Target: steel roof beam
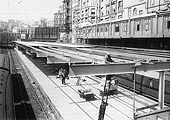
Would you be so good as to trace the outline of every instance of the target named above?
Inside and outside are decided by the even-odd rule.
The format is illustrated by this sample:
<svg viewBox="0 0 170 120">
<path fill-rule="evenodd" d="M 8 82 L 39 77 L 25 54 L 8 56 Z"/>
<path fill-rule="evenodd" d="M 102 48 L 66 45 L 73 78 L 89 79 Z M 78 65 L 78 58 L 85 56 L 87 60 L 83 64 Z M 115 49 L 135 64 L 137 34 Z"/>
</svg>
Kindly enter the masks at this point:
<svg viewBox="0 0 170 120">
<path fill-rule="evenodd" d="M 82 56 L 90 59 L 94 59 L 94 61 L 104 61 L 105 59 L 105 57 L 100 55 L 96 55 L 87 53 L 76 51 L 72 51 L 64 49 L 61 49 L 61 51 L 70 53 L 74 53 L 76 55 Z"/>
<path fill-rule="evenodd" d="M 37 51 L 37 52 L 41 52 L 47 55 L 48 56 L 53 56 L 68 62 L 70 62 L 70 58 L 62 56 L 63 55 L 60 55 L 49 52 L 39 49 L 32 47 L 31 48 L 33 49 Z"/>
<path fill-rule="evenodd" d="M 80 76 L 97 75 L 103 75 L 116 74 L 133 73 L 134 73 L 134 71 L 135 63 L 118 63 L 113 64 L 97 64 L 75 65 L 70 65 L 69 70 L 69 76 Z M 143 64 L 139 66 L 136 70 L 136 72 L 140 72 L 145 71 L 143 72 L 152 71 L 163 71 L 170 70 L 170 62 L 159 62 L 155 63 L 151 63 L 153 64 L 147 63 L 141 63 Z"/>
<path fill-rule="evenodd" d="M 134 61 L 136 59 L 151 61 L 154 60 L 164 60 L 165 61 L 169 59 L 168 57 L 166 58 L 159 57 L 157 56 L 152 56 L 154 55 L 150 56 L 146 56 L 146 54 L 142 54 L 140 53 L 138 54 L 134 53 L 130 53 L 124 52 L 126 53 L 120 52 L 115 52 L 99 50 L 97 49 L 98 50 L 94 49 L 81 48 L 77 48 L 75 49 L 82 50 L 92 52 L 96 52 L 106 54 L 109 52 L 114 59 L 117 58 L 118 60 L 118 58 L 122 60 L 123 58 L 123 61 L 130 62 L 130 61 Z"/>
<path fill-rule="evenodd" d="M 70 52 L 72 53 L 68 53 L 61 51 L 56 50 L 58 49 L 51 48 L 47 48 L 41 47 L 42 49 L 55 53 L 60 54 L 64 56 L 74 57 L 75 58 L 79 59 L 83 62 L 91 62 L 94 60 L 89 58 L 88 58 L 80 56 L 81 55 L 77 55 L 73 54 L 73 51 Z"/>
<path fill-rule="evenodd" d="M 60 59 L 53 56 L 47 56 L 47 64 L 51 64 L 64 63 L 69 63 L 66 61 L 64 61 Z"/>
<path fill-rule="evenodd" d="M 86 59 L 90 59 L 94 61 L 104 61 L 105 59 L 105 57 L 100 55 L 97 55 L 86 53 L 81 52 L 77 51 L 69 50 L 65 49 L 61 48 L 63 49 L 59 49 L 63 52 L 65 52 L 76 55 L 77 56 L 85 57 Z"/>
</svg>

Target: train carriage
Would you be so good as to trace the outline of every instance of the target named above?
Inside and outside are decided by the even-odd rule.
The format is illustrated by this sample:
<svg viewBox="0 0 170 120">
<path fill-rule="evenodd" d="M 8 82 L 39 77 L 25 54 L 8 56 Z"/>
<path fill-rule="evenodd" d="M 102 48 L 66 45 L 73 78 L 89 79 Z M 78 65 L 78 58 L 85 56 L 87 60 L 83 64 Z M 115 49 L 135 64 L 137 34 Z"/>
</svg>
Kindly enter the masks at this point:
<svg viewBox="0 0 170 120">
<path fill-rule="evenodd" d="M 137 74 L 136 77 L 136 88 L 137 92 L 139 92 L 141 94 L 149 96 L 153 98 L 154 98 L 158 99 L 159 85 L 159 80 L 154 78 L 149 77 L 140 75 Z M 132 74 L 123 74 L 121 75 L 114 75 L 115 78 L 118 79 L 119 85 L 127 88 L 131 90 L 133 90 L 133 84 L 134 84 L 133 80 L 134 75 Z M 170 81 L 168 80 L 169 78 L 167 77 L 170 77 L 166 75 L 165 88 L 165 102 L 169 104 L 170 104 Z"/>
<path fill-rule="evenodd" d="M 17 34 L 13 33 L 5 32 L 1 32 L 0 35 L 0 47 L 10 47 L 8 48 L 14 47 L 14 43 L 13 43 L 17 38 Z"/>
<path fill-rule="evenodd" d="M 59 39 L 59 28 L 57 27 L 39 27 L 35 28 L 35 38 L 32 38 L 37 40 L 40 41 L 57 41 L 55 40 Z"/>
</svg>

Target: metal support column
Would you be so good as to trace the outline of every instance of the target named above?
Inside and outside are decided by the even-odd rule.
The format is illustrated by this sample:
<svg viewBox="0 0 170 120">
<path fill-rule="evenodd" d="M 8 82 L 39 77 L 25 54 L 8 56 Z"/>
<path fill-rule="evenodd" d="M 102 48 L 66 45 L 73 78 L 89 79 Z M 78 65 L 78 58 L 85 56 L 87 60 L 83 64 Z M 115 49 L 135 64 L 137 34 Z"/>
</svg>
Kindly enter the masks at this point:
<svg viewBox="0 0 170 120">
<path fill-rule="evenodd" d="M 160 109 L 163 109 L 164 107 L 164 99 L 165 85 L 165 73 L 166 72 L 162 71 L 160 72 L 159 73 L 159 93 L 158 104 Z"/>
<path fill-rule="evenodd" d="M 108 103 L 109 88 L 110 90 L 111 83 L 111 79 L 112 75 L 107 75 L 106 78 L 103 92 L 102 99 L 102 100 L 99 111 L 98 120 L 104 120 L 105 110 L 106 112 L 106 106 L 108 105 L 107 101 Z"/>
</svg>

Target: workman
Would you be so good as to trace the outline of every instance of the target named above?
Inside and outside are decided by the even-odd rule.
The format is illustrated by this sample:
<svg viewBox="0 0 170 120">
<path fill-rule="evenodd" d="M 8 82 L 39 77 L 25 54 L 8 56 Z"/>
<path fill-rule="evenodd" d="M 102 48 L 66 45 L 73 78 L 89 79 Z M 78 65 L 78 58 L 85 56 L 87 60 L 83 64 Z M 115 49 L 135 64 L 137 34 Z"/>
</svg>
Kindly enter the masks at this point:
<svg viewBox="0 0 170 120">
<path fill-rule="evenodd" d="M 80 75 L 79 77 L 78 75 L 78 81 L 77 79 L 76 85 L 82 85 L 80 83 L 81 79 Z"/>
<path fill-rule="evenodd" d="M 68 75 L 68 73 L 66 69 L 60 69 L 59 76 L 61 77 L 62 83 L 62 84 L 66 84 L 65 81 L 65 80 Z"/>
<path fill-rule="evenodd" d="M 111 58 L 110 52 L 109 54 L 108 52 L 105 56 L 105 63 L 109 64 L 110 62 L 114 62 Z"/>
<path fill-rule="evenodd" d="M 56 75 L 56 78 L 60 77 L 59 76 L 59 70 L 61 69 L 57 68 L 54 68 L 56 69 L 52 72 Z"/>
</svg>

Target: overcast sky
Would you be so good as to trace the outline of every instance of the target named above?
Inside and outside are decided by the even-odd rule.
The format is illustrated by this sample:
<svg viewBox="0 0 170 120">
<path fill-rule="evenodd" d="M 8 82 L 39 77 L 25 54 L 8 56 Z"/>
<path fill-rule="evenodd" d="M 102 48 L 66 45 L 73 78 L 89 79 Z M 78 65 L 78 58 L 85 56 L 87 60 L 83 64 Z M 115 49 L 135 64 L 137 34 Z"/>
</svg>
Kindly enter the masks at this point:
<svg viewBox="0 0 170 120">
<path fill-rule="evenodd" d="M 26 21 L 38 20 L 42 17 L 48 18 L 53 18 L 53 14 L 58 11 L 59 7 L 62 3 L 62 0 L 0 0 L 0 20 L 5 21 L 7 21 L 9 19 L 21 20 Z"/>
</svg>

